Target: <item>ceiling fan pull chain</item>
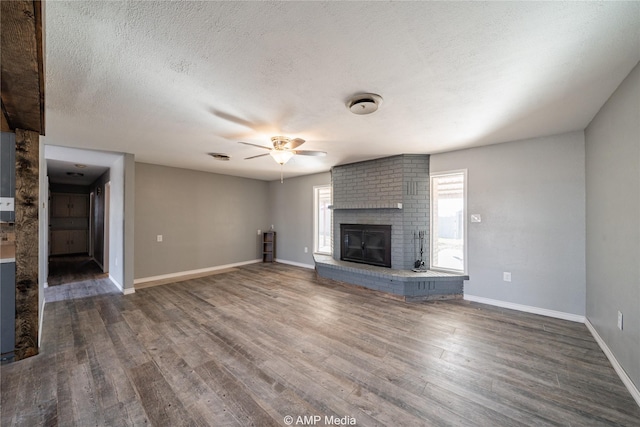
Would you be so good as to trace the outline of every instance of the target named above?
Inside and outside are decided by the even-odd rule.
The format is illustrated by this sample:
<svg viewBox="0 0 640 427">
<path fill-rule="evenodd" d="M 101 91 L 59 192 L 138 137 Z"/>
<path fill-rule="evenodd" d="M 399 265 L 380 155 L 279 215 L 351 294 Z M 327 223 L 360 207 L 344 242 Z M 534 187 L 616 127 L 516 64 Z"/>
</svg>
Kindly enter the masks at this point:
<svg viewBox="0 0 640 427">
<path fill-rule="evenodd" d="M 285 165 L 281 164 L 281 185 L 283 182 L 283 166 Z"/>
</svg>

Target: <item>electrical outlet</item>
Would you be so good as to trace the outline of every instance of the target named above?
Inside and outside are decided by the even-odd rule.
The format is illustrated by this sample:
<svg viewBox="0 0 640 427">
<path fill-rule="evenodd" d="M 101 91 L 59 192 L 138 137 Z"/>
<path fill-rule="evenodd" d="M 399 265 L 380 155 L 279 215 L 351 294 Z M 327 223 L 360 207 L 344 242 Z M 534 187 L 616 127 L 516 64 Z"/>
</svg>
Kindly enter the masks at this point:
<svg viewBox="0 0 640 427">
<path fill-rule="evenodd" d="M 162 242 L 163 240 L 163 235 L 157 235 L 157 242 Z"/>
<path fill-rule="evenodd" d="M 308 247 L 304 247 L 304 253 L 308 253 Z"/>
<path fill-rule="evenodd" d="M 507 282 L 511 282 L 511 272 L 503 272 L 503 281 Z"/>
<path fill-rule="evenodd" d="M 623 316 L 622 312 L 618 311 L 618 315 L 617 324 L 618 329 L 623 330 Z"/>
<path fill-rule="evenodd" d="M 259 229 L 258 228 L 257 233 L 258 236 L 262 234 L 261 230 Z"/>
</svg>

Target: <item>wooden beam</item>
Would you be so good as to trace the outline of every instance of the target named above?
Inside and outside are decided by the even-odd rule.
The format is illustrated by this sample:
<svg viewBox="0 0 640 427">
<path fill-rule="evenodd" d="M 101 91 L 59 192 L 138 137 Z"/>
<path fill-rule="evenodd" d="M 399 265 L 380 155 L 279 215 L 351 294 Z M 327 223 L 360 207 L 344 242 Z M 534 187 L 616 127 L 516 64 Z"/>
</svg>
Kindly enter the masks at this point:
<svg viewBox="0 0 640 427">
<path fill-rule="evenodd" d="M 8 126 L 12 129 L 24 129 L 44 134 L 44 76 L 42 30 L 42 5 L 40 1 L 0 1 L 1 20 L 0 24 L 1 38 L 0 76 L 1 84 L 0 94 L 5 113 Z"/>
<path fill-rule="evenodd" d="M 3 132 L 11 132 L 13 131 L 10 127 L 7 120 L 6 115 L 6 113 L 4 107 L 2 107 L 0 116 L 1 118 L 1 128 L 0 130 Z"/>
<path fill-rule="evenodd" d="M 15 356 L 18 360 L 38 354 L 38 331 L 39 327 L 38 302 L 39 297 L 38 274 L 38 254 L 39 244 L 38 231 L 39 227 L 38 218 L 39 196 L 39 133 L 16 128 L 16 178 L 15 207 L 16 254 L 16 333 Z"/>
</svg>

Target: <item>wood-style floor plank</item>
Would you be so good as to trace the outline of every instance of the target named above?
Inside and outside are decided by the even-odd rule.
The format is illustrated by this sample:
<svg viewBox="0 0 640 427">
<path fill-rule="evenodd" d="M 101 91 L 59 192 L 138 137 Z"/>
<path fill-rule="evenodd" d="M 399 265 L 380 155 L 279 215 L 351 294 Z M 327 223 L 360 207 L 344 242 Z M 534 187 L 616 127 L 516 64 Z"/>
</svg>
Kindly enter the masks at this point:
<svg viewBox="0 0 640 427">
<path fill-rule="evenodd" d="M 313 271 L 276 263 L 250 265 L 211 275 L 139 289 L 134 295 L 122 296 L 107 279 L 97 277 L 81 282 L 47 288 L 42 347 L 38 356 L 1 367 L 1 426 L 138 425 L 282 426 L 286 417 L 320 417 L 319 425 L 325 425 L 325 417 L 353 417 L 359 426 L 568 426 L 607 425 L 640 426 L 640 410 L 584 325 L 465 301 L 405 303 L 363 289 L 325 280 L 317 281 Z"/>
</svg>

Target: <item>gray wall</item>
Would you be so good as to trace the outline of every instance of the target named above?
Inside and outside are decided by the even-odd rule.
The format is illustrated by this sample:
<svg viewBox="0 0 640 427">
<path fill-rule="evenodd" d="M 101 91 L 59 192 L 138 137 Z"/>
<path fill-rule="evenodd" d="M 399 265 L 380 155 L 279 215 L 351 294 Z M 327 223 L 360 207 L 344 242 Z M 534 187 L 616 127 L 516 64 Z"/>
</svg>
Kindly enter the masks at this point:
<svg viewBox="0 0 640 427">
<path fill-rule="evenodd" d="M 585 131 L 586 147 L 586 257 L 587 261 L 586 316 L 610 349 L 636 386 L 640 389 L 640 65 L 637 65 L 596 115 Z M 617 311 L 624 314 L 624 327 L 621 332 L 617 327 Z"/>
<path fill-rule="evenodd" d="M 135 279 L 200 269 L 254 260 L 261 258 L 257 229 L 266 230 L 269 225 L 269 182 L 141 163 L 135 163 Z M 156 242 L 157 235 L 163 235 L 163 242 Z"/>
<path fill-rule="evenodd" d="M 468 169 L 468 215 L 481 214 L 482 223 L 468 223 L 468 273 L 470 280 L 465 283 L 465 294 L 582 316 L 585 312 L 585 200 L 584 135 L 582 131 L 565 134 L 432 155 L 430 169 L 432 173 L 462 169 Z M 503 272 L 512 272 L 512 282 L 503 282 Z"/>
<path fill-rule="evenodd" d="M 285 179 L 283 183 L 275 181 L 269 183 L 269 225 L 273 224 L 277 233 L 277 241 L 276 256 L 279 261 L 287 261 L 312 266 L 314 265 L 312 254 L 313 248 L 313 186 L 332 184 L 330 172 L 323 173 Z M 308 247 L 308 253 L 304 253 L 304 247 Z"/>
</svg>

